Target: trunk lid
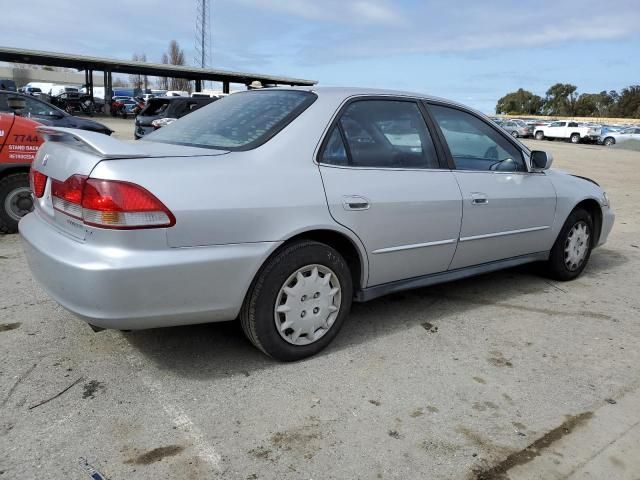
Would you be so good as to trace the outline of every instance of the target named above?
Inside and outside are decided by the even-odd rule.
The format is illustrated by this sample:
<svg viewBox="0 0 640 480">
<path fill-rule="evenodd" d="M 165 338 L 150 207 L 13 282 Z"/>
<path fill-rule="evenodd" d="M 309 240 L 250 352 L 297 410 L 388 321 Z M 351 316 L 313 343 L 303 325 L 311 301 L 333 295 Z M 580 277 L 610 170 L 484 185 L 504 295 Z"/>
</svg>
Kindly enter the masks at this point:
<svg viewBox="0 0 640 480">
<path fill-rule="evenodd" d="M 80 220 L 54 209 L 51 192 L 52 179 L 63 182 L 73 175 L 89 177 L 94 168 L 101 162 L 107 160 L 172 157 L 196 157 L 225 155 L 227 151 L 141 141 L 122 141 L 106 135 L 82 130 L 50 127 L 39 127 L 38 131 L 45 136 L 46 141 L 39 149 L 32 167 L 48 177 L 44 195 L 34 201 L 35 207 L 42 216 L 62 230 L 78 239 L 84 239 L 88 228 Z"/>
</svg>

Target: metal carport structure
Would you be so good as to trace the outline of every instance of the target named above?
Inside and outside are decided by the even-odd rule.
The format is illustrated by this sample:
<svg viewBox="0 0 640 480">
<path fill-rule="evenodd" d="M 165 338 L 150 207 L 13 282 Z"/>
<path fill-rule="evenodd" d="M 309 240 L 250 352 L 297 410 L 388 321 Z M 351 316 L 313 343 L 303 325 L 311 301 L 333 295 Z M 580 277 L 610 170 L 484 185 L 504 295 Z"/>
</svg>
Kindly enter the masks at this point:
<svg viewBox="0 0 640 480">
<path fill-rule="evenodd" d="M 117 73 L 187 79 L 195 82 L 195 91 L 201 91 L 202 81 L 217 81 L 223 83 L 223 93 L 229 93 L 231 83 L 235 83 L 247 85 L 254 81 L 259 81 L 263 84 L 272 85 L 308 86 L 316 85 L 317 81 L 280 76 L 212 69 L 204 69 L 195 67 L 122 60 L 63 53 L 5 47 L 0 46 L 0 61 L 18 63 L 70 68 L 85 72 L 86 86 L 93 97 L 93 71 L 104 71 L 105 98 L 110 98 L 112 93 L 112 74 Z"/>
</svg>

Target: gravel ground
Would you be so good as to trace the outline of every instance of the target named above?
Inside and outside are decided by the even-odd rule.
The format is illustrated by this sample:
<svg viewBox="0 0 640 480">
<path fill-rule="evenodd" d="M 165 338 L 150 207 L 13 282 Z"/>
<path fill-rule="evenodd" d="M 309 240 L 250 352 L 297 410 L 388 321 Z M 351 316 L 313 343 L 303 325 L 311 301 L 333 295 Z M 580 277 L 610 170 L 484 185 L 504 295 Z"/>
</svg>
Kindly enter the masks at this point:
<svg viewBox="0 0 640 480">
<path fill-rule="evenodd" d="M 89 479 L 92 467 L 108 479 L 359 479 L 471 479 L 506 478 L 513 464 L 522 471 L 535 455 L 524 449 L 533 444 L 546 452 L 556 452 L 546 471 L 526 478 L 569 478 L 557 472 L 571 470 L 571 457 L 553 449 L 556 442 L 566 441 L 590 425 L 594 437 L 607 442 L 611 433 L 594 421 L 626 401 L 630 414 L 617 421 L 627 429 L 637 422 L 638 403 L 630 401 L 640 386 L 640 301 L 639 152 L 531 140 L 528 144 L 554 152 L 557 167 L 597 179 L 608 191 L 618 218 L 608 244 L 595 251 L 583 276 L 570 283 L 553 283 L 537 275 L 534 268 L 521 268 L 383 298 L 353 307 L 353 313 L 335 342 L 318 357 L 294 364 L 282 364 L 269 360 L 248 344 L 235 322 L 129 333 L 109 331 L 97 333 L 50 300 L 31 279 L 17 235 L 0 237 L 0 351 L 0 479 Z M 605 469 L 610 478 L 638 478 L 640 474 L 629 462 L 640 453 L 637 441 Z M 132 119 L 106 122 L 126 137 L 133 127 Z M 573 446 L 588 459 L 600 458 L 578 440 Z"/>
</svg>

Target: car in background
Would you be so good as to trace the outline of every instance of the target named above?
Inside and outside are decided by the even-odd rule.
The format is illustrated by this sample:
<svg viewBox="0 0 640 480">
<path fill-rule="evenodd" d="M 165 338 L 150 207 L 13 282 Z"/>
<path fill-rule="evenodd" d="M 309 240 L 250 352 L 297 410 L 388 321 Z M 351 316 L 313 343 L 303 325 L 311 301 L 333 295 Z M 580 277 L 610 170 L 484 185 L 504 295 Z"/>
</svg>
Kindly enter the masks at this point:
<svg viewBox="0 0 640 480">
<path fill-rule="evenodd" d="M 192 112 L 217 100 L 217 98 L 207 97 L 179 97 L 166 97 L 152 98 L 147 101 L 146 105 L 136 118 L 134 129 L 134 137 L 138 139 L 187 115 Z"/>
<path fill-rule="evenodd" d="M 279 360 L 294 361 L 316 354 L 332 342 L 347 318 L 353 300 L 362 302 L 403 290 L 419 288 L 537 261 L 554 279 L 566 281 L 577 278 L 588 263 L 592 250 L 606 242 L 615 218 L 605 191 L 593 180 L 550 169 L 552 156 L 542 151 L 531 151 L 480 113 L 457 103 L 418 94 L 367 89 L 314 87 L 251 90 L 230 95 L 133 143 L 91 133 L 41 127 L 41 132 L 56 140 L 43 143 L 32 169 L 46 179 L 44 190 L 35 194 L 35 211 L 22 218 L 19 227 L 31 272 L 56 301 L 95 327 L 132 330 L 238 319 L 247 337 L 259 350 Z M 65 162 L 45 161 L 49 156 Z"/>
<path fill-rule="evenodd" d="M 513 119 L 502 122 L 501 127 L 505 130 L 511 135 L 515 138 L 523 137 L 524 138 L 533 136 L 533 126 L 527 125 L 523 120 Z"/>
<path fill-rule="evenodd" d="M 564 139 L 576 144 L 582 141 L 593 141 L 599 136 L 599 129 L 590 126 L 582 125 L 575 121 L 567 120 L 561 120 L 555 121 L 545 126 L 536 126 L 534 129 L 534 135 L 536 140 L 551 139 Z"/>
<path fill-rule="evenodd" d="M 43 95 L 42 89 L 38 87 L 26 86 L 19 89 L 18 88 L 18 92 L 28 95 L 35 96 L 39 96 Z"/>
<path fill-rule="evenodd" d="M 601 135 L 598 139 L 598 143 L 607 146 L 613 146 L 613 145 L 626 142 L 630 140 L 635 140 L 640 141 L 640 127 L 631 127 L 618 131 L 607 131 Z"/>
<path fill-rule="evenodd" d="M 109 136 L 113 131 L 101 123 L 91 120 L 74 116 L 55 106 L 35 97 L 15 92 L 0 90 L 0 112 L 10 112 L 14 111 L 9 107 L 9 100 L 15 98 L 24 99 L 24 109 L 20 112 L 22 116 L 29 117 L 46 124 L 58 127 L 73 128 L 101 133 Z"/>
<path fill-rule="evenodd" d="M 4 234 L 17 232 L 19 220 L 33 209 L 33 203 L 29 181 L 29 169 L 39 147 L 43 141 L 43 137 L 37 133 L 36 127 L 43 125 L 31 119 L 22 117 L 13 113 L 0 113 L 0 233 Z"/>
<path fill-rule="evenodd" d="M 3 90 L 15 92 L 17 91 L 16 85 L 14 81 L 9 79 L 0 79 L 0 90 Z"/>
</svg>

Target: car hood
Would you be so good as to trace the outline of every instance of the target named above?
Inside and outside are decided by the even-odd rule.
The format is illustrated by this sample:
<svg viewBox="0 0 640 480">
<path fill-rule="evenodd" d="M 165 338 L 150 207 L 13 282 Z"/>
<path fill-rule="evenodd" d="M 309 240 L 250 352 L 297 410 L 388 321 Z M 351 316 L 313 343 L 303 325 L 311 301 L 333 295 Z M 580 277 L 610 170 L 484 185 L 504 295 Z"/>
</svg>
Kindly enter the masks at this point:
<svg viewBox="0 0 640 480">
<path fill-rule="evenodd" d="M 104 125 L 98 122 L 92 120 L 71 116 L 67 118 L 71 124 L 70 128 L 75 128 L 85 130 L 98 132 L 102 133 L 109 132 L 110 135 L 113 131 Z"/>
</svg>

